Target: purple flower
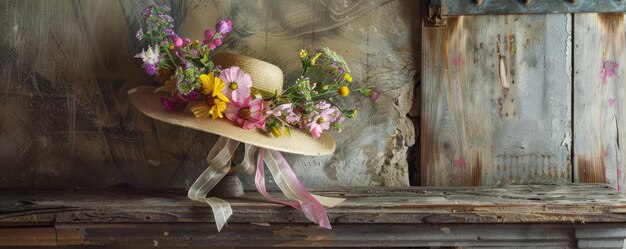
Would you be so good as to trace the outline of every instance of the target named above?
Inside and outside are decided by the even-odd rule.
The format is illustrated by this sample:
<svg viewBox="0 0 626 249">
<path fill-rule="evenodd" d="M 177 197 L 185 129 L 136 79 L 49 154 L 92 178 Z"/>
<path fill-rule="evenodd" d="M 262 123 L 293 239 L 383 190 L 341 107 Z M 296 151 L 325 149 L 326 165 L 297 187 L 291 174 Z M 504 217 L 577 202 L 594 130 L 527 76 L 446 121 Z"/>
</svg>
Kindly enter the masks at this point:
<svg viewBox="0 0 626 249">
<path fill-rule="evenodd" d="M 217 32 L 224 33 L 224 34 L 228 33 L 232 31 L 232 24 L 231 20 L 227 19 L 225 20 L 221 20 L 216 24 L 215 28 Z"/>
<path fill-rule="evenodd" d="M 380 95 L 380 93 L 377 88 L 372 88 L 371 91 L 370 99 L 372 102 L 376 102 L 378 99 Z"/>
<path fill-rule="evenodd" d="M 170 97 L 163 96 L 160 98 L 163 108 L 170 112 L 174 112 L 179 109 L 183 108 L 186 104 L 187 103 L 176 96 L 172 97 Z"/>
<path fill-rule="evenodd" d="M 317 104 L 314 105 L 314 108 L 320 110 L 322 112 L 323 112 L 329 109 L 331 106 L 330 104 L 323 100 L 321 101 Z"/>
<path fill-rule="evenodd" d="M 299 123 L 301 119 L 301 116 L 293 111 L 294 110 L 290 110 L 288 115 L 285 117 L 285 121 L 288 123 L 293 125 Z"/>
<path fill-rule="evenodd" d="M 151 5 L 147 7 L 142 13 L 143 17 L 146 19 L 148 19 L 149 16 L 152 15 L 153 10 L 155 6 L 156 5 Z"/>
<path fill-rule="evenodd" d="M 155 65 L 151 64 L 146 64 L 144 69 L 149 76 L 153 76 L 157 75 L 158 71 L 158 69 Z"/>
<path fill-rule="evenodd" d="M 212 38 L 213 38 L 215 34 L 214 33 L 211 29 L 206 29 L 204 32 L 205 38 L 209 39 L 207 40 L 212 40 Z"/>
<path fill-rule="evenodd" d="M 190 38 L 183 38 L 183 42 L 182 46 L 186 46 L 190 44 L 191 42 Z"/>
<path fill-rule="evenodd" d="M 222 44 L 222 40 L 218 38 L 214 39 L 212 43 L 217 47 L 221 45 Z"/>
<path fill-rule="evenodd" d="M 199 91 L 194 90 L 185 96 L 186 95 L 180 95 L 180 98 L 185 101 L 189 102 L 196 101 L 199 97 L 200 96 L 198 92 Z"/>
<path fill-rule="evenodd" d="M 136 35 L 137 40 L 141 40 L 143 35 L 143 31 L 141 27 L 140 29 L 137 30 Z"/>
</svg>

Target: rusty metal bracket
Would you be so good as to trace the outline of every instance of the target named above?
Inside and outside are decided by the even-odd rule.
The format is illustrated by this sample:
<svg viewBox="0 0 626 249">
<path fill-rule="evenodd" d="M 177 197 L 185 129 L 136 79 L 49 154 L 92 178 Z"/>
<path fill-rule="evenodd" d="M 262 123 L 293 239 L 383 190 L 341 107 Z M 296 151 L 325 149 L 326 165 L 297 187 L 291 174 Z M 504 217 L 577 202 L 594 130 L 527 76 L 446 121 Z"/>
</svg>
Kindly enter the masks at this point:
<svg viewBox="0 0 626 249">
<path fill-rule="evenodd" d="M 447 16 L 479 15 L 497 15 L 532 14 L 554 14 L 577 13 L 621 13 L 626 12 L 626 0 L 538 0 L 534 1 L 530 0 L 429 0 L 427 6 L 424 6 L 425 11 L 425 26 L 433 27 L 438 27 L 445 26 Z"/>
<path fill-rule="evenodd" d="M 534 1 L 528 0 L 483 0 L 479 1 L 475 0 L 441 0 L 442 7 L 446 10 L 443 16 L 480 15 L 497 15 L 520 14 L 553 14 L 576 13 L 609 13 L 626 12 L 626 0 L 538 0 Z"/>
<path fill-rule="evenodd" d="M 447 21 L 445 17 L 442 15 L 443 11 L 442 0 L 431 0 L 427 1 L 426 11 L 426 15 L 424 19 L 425 26 L 430 27 L 443 27 L 446 25 Z"/>
</svg>

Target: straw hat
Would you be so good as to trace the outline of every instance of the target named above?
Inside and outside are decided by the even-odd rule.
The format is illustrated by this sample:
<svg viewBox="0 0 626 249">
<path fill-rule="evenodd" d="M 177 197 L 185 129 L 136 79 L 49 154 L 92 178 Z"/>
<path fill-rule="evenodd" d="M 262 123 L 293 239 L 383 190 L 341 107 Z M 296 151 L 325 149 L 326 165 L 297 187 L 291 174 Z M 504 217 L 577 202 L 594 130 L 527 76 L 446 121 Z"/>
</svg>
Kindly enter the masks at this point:
<svg viewBox="0 0 626 249">
<path fill-rule="evenodd" d="M 333 153 L 335 149 L 335 142 L 327 132 L 322 133 L 319 138 L 314 138 L 309 134 L 295 128 L 291 129 L 291 136 L 283 136 L 279 138 L 272 137 L 269 133 L 261 129 L 249 130 L 244 129 L 225 118 L 216 119 L 204 118 L 196 118 L 192 113 L 184 112 L 169 112 L 163 108 L 160 99 L 166 93 L 154 93 L 156 87 L 142 86 L 128 91 L 130 102 L 143 113 L 152 118 L 168 123 L 199 130 L 260 147 L 284 152 L 305 155 L 325 155 Z M 238 66 L 252 78 L 252 88 L 264 94 L 283 91 L 283 73 L 279 67 L 263 61 L 245 56 L 228 53 L 218 53 L 213 58 L 214 64 L 227 68 L 233 66 Z"/>
</svg>

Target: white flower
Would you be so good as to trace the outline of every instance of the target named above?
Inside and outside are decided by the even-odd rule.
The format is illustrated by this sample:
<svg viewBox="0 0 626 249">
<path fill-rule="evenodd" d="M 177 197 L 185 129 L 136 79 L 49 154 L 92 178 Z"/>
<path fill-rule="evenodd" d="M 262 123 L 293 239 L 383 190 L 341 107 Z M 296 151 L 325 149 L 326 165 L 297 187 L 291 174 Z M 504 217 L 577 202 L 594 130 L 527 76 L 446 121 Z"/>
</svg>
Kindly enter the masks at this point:
<svg viewBox="0 0 626 249">
<path fill-rule="evenodd" d="M 143 61 L 145 65 L 157 65 L 160 61 L 160 60 L 159 48 L 157 44 L 154 49 L 151 47 L 149 45 L 147 51 L 142 50 L 142 52 L 138 54 L 135 55 L 135 58 L 141 58 Z"/>
</svg>

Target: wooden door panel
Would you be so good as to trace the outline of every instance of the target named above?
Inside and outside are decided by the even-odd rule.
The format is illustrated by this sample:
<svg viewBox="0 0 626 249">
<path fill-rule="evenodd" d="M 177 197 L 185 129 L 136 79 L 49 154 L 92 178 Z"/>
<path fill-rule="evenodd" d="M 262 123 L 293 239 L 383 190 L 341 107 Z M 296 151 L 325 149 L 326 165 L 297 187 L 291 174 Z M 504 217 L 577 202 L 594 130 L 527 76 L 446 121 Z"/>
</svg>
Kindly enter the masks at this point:
<svg viewBox="0 0 626 249">
<path fill-rule="evenodd" d="M 571 181 L 571 67 L 571 15 L 513 15 L 509 16 L 470 16 L 450 18 L 445 28 L 433 28 L 423 27 L 422 40 L 422 89 L 420 149 L 422 176 L 422 185 L 474 185 L 495 186 L 509 184 L 559 183 Z"/>
</svg>

